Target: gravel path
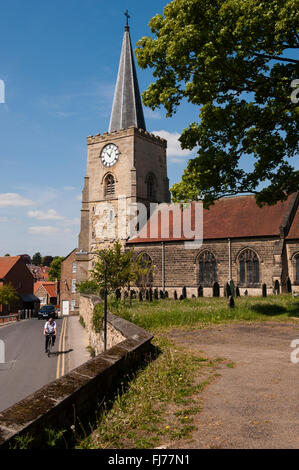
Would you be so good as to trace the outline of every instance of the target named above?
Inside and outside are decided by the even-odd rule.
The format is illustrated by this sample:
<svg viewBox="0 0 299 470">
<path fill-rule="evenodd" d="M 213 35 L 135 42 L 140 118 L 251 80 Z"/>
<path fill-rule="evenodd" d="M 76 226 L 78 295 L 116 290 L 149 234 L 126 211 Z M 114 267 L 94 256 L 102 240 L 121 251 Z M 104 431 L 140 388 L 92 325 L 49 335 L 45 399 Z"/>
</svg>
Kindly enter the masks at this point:
<svg viewBox="0 0 299 470">
<path fill-rule="evenodd" d="M 223 358 L 231 360 L 235 364 L 234 368 L 227 367 L 221 368 L 219 377 L 214 380 L 200 396 L 204 410 L 195 417 L 196 430 L 193 435 L 192 441 L 177 443 L 176 447 L 187 448 L 245 448 L 249 449 L 270 448 L 299 448 L 299 365 L 291 362 L 290 355 L 293 350 L 290 346 L 292 340 L 297 339 L 299 348 L 299 323 L 264 322 L 260 323 L 222 325 L 193 331 L 172 330 L 168 336 L 188 349 L 206 353 L 209 358 Z"/>
</svg>

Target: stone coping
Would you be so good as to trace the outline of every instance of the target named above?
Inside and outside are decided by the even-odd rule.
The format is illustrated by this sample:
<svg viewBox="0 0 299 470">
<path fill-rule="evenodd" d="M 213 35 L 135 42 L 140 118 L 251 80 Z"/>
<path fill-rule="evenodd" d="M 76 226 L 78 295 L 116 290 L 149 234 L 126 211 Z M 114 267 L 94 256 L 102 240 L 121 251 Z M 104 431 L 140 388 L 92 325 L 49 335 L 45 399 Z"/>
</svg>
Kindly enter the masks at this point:
<svg viewBox="0 0 299 470">
<path fill-rule="evenodd" d="M 10 443 L 14 443 L 15 437 L 28 434 L 34 436 L 34 447 L 39 448 L 42 443 L 44 429 L 51 428 L 67 430 L 81 422 L 89 416 L 94 415 L 96 409 L 103 400 L 114 392 L 121 375 L 133 370 L 143 361 L 145 356 L 151 349 L 152 335 L 141 328 L 123 319 L 108 313 L 108 323 L 120 332 L 126 339 L 120 343 L 63 376 L 40 389 L 16 404 L 0 413 L 0 448 L 9 448 Z M 94 296 L 89 296 L 95 304 L 101 300 Z"/>
</svg>

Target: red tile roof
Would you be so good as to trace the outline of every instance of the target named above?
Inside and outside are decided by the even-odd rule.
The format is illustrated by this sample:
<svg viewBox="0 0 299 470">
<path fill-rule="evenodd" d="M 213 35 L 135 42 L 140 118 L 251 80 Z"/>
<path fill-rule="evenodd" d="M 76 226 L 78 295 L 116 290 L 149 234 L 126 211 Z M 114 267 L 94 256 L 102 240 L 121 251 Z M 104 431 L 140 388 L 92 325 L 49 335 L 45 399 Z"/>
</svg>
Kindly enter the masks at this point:
<svg viewBox="0 0 299 470">
<path fill-rule="evenodd" d="M 0 278 L 4 278 L 12 268 L 20 259 L 21 257 L 19 256 L 15 256 L 17 257 L 0 257 Z"/>
<path fill-rule="evenodd" d="M 50 297 L 57 297 L 57 283 L 55 282 L 47 282 L 39 281 L 34 284 L 34 294 L 36 294 L 37 290 L 42 286 L 46 290 Z"/>
<path fill-rule="evenodd" d="M 299 239 L 299 208 L 298 208 L 296 213 L 292 224 L 288 235 L 286 238 L 289 239 Z"/>
<path fill-rule="evenodd" d="M 203 239 L 245 238 L 250 237 L 273 236 L 279 236 L 280 232 L 280 227 L 283 223 L 285 216 L 290 205 L 294 203 L 294 196 L 290 196 L 285 202 L 280 202 L 273 206 L 269 206 L 257 207 L 254 195 L 223 198 L 219 200 L 208 210 L 203 209 Z M 148 222 L 141 236 L 128 241 L 129 244 L 143 243 L 148 242 L 163 241 L 188 240 L 183 236 L 173 236 L 173 226 L 177 227 L 182 225 L 181 214 L 175 215 L 175 226 L 173 223 L 173 217 L 171 213 L 169 218 L 170 236 L 166 237 L 161 236 L 161 217 L 158 218 L 157 238 L 150 238 L 150 226 L 152 230 L 157 225 L 152 217 Z M 193 229 L 194 229 L 194 209 L 191 216 Z"/>
</svg>

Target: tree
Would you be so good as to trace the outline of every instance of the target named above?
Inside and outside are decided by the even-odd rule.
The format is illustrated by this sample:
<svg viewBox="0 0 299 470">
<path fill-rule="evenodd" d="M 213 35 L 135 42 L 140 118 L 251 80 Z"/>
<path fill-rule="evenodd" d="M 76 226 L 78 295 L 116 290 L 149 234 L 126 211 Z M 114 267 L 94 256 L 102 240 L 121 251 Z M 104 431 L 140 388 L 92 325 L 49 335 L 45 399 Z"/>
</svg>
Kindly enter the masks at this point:
<svg viewBox="0 0 299 470">
<path fill-rule="evenodd" d="M 154 37 L 145 37 L 138 41 L 136 52 L 139 66 L 143 68 L 152 67 L 155 80 L 143 94 L 143 102 L 153 109 L 164 106 L 168 117 L 172 116 L 182 101 L 187 100 L 200 108 L 199 122 L 194 122 L 184 129 L 180 138 L 182 148 L 191 150 L 197 147 L 198 154 L 188 164 L 181 181 L 170 188 L 174 201 L 189 201 L 202 199 L 206 207 L 220 197 L 242 193 L 254 193 L 258 204 L 274 204 L 299 188 L 299 172 L 294 169 L 292 162 L 298 151 L 298 108 L 291 96 L 297 95 L 297 91 L 292 89 L 298 76 L 298 61 L 292 55 L 292 50 L 298 48 L 298 5 L 292 0 L 174 0 L 165 7 L 164 16 L 156 15 L 149 24 Z M 252 167 L 248 172 L 241 168 L 244 161 Z"/>
<path fill-rule="evenodd" d="M 41 261 L 42 266 L 45 266 L 50 267 L 51 264 L 54 258 L 51 256 L 46 256 L 42 258 L 42 263 Z"/>
<path fill-rule="evenodd" d="M 135 258 L 134 253 L 134 249 L 124 251 L 120 242 L 116 241 L 112 247 L 112 248 L 100 250 L 98 252 L 100 256 L 97 257 L 97 261 L 91 273 L 92 280 L 96 281 L 100 288 L 104 288 L 105 284 L 105 265 L 103 257 L 106 261 L 107 289 L 108 293 L 114 292 L 118 289 L 126 287 L 130 290 L 131 284 L 137 281 L 138 277 L 138 262 Z"/>
<path fill-rule="evenodd" d="M 3 305 L 7 305 L 9 306 L 16 302 L 19 298 L 16 290 L 11 283 L 6 284 L 0 287 L 0 304 Z"/>
<path fill-rule="evenodd" d="M 61 265 L 62 261 L 66 258 L 62 257 L 57 257 L 59 256 L 55 257 L 54 258 L 50 266 L 50 268 L 48 274 L 49 280 L 52 281 L 60 280 L 61 278 Z"/>
<path fill-rule="evenodd" d="M 40 266 L 42 261 L 42 258 L 40 252 L 38 252 L 34 254 L 32 258 L 32 264 L 36 266 Z"/>
<path fill-rule="evenodd" d="M 19 255 L 26 265 L 27 264 L 31 264 L 31 259 L 30 255 L 26 254 L 21 254 L 23 255 Z"/>
</svg>

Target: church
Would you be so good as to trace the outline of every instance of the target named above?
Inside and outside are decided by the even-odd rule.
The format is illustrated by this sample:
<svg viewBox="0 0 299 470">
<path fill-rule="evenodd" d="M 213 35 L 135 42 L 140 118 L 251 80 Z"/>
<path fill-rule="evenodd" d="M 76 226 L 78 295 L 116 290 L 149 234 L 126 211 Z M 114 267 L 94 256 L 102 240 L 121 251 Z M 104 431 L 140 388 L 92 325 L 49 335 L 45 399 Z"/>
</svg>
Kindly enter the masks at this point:
<svg viewBox="0 0 299 470">
<path fill-rule="evenodd" d="M 77 258 L 77 284 L 87 279 L 96 259 L 91 253 L 109 246 L 116 239 L 120 240 L 124 248 L 134 248 L 136 253 L 143 255 L 146 262 L 153 264 L 153 275 L 150 281 L 151 287 L 167 293 L 169 297 L 216 296 L 224 295 L 227 284 L 233 281 L 241 295 L 257 295 L 287 292 L 299 292 L 299 192 L 293 194 L 285 201 L 272 206 L 257 207 L 254 195 L 229 197 L 218 200 L 209 210 L 202 210 L 202 243 L 186 249 L 185 243 L 188 238 L 176 229 L 182 224 L 180 212 L 169 212 L 156 218 L 156 228 L 154 237 L 150 231 L 152 206 L 164 204 L 164 209 L 170 206 L 169 181 L 167 175 L 167 141 L 150 133 L 146 129 L 128 22 L 125 30 L 109 128 L 108 132 L 87 137 L 87 169 L 82 196 L 81 225 L 78 248 L 86 254 Z M 166 216 L 169 222 L 168 234 L 162 228 L 162 223 Z M 132 237 L 128 227 L 135 223 L 136 233 Z M 136 224 L 136 213 L 143 215 Z"/>
</svg>

